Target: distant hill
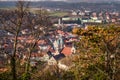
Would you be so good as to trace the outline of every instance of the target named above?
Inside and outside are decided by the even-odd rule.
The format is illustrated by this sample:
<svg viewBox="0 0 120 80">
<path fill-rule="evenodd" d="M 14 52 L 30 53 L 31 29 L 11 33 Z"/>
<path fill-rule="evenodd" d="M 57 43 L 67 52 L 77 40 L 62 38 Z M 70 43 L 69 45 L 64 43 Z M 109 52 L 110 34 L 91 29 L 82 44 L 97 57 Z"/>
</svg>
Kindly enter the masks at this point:
<svg viewBox="0 0 120 80">
<path fill-rule="evenodd" d="M 68 9 L 72 9 L 76 10 L 77 9 L 81 9 L 86 8 L 84 9 L 98 10 L 108 9 L 109 10 L 116 10 L 120 11 L 119 6 L 120 8 L 120 3 L 118 2 L 110 2 L 96 3 L 89 3 L 83 2 L 73 3 L 69 1 L 70 2 L 56 1 L 39 1 L 37 2 L 31 2 L 31 7 L 38 7 L 53 8 Z M 0 7 L 4 8 L 7 7 L 13 7 L 17 4 L 14 4 L 17 2 L 13 1 L 1 1 L 0 3 Z M 106 1 L 108 0 L 104 0 Z"/>
<path fill-rule="evenodd" d="M 14 7 L 16 4 L 16 2 L 12 1 L 0 1 L 0 7 L 4 8 L 9 7 Z"/>
<path fill-rule="evenodd" d="M 120 0 L 67 0 L 65 1 L 72 2 L 83 2 L 92 3 L 90 2 L 94 3 L 98 3 L 109 2 L 115 2 L 120 1 Z"/>
</svg>

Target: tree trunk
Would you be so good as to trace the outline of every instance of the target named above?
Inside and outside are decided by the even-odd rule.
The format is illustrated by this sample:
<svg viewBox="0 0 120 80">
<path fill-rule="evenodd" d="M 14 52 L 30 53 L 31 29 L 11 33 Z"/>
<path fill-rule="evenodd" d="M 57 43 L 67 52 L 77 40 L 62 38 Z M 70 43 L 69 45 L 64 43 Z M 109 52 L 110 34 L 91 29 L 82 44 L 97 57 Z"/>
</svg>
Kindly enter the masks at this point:
<svg viewBox="0 0 120 80">
<path fill-rule="evenodd" d="M 11 70 L 12 76 L 12 80 L 17 80 L 16 73 L 16 61 L 14 57 L 11 57 Z"/>
<path fill-rule="evenodd" d="M 30 68 L 30 64 L 31 52 L 29 52 L 29 56 L 26 64 L 26 69 L 25 73 L 28 73 Z"/>
<path fill-rule="evenodd" d="M 37 41 L 32 45 L 31 44 L 31 48 L 28 49 L 29 54 L 26 66 L 26 70 L 25 73 L 28 73 L 29 72 L 30 64 L 30 60 L 32 52 L 37 43 L 35 43 L 39 40 L 35 40 Z"/>
<path fill-rule="evenodd" d="M 20 21 L 20 24 L 19 24 L 16 32 L 14 44 L 13 48 L 14 48 L 11 58 L 11 71 L 13 80 L 16 80 L 17 79 L 16 74 L 16 58 L 15 60 L 16 56 L 16 53 L 18 41 L 17 37 L 18 39 L 18 35 L 20 31 L 19 31 L 22 23 Z"/>
</svg>

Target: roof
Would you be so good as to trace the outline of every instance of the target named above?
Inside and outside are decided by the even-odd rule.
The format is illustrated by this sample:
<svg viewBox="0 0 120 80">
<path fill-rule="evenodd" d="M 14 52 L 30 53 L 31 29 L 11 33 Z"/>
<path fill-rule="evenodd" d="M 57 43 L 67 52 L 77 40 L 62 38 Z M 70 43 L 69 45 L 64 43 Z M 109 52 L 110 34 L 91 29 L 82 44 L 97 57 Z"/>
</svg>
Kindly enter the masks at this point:
<svg viewBox="0 0 120 80">
<path fill-rule="evenodd" d="M 55 56 L 54 55 L 55 60 L 59 60 L 65 57 L 65 55 L 63 54 L 59 54 Z"/>
<path fill-rule="evenodd" d="M 62 51 L 60 52 L 66 56 L 68 56 L 72 54 L 71 49 L 71 47 L 64 47 Z"/>
<path fill-rule="evenodd" d="M 40 40 L 39 39 L 38 44 L 46 44 L 46 41 L 44 40 Z"/>
</svg>

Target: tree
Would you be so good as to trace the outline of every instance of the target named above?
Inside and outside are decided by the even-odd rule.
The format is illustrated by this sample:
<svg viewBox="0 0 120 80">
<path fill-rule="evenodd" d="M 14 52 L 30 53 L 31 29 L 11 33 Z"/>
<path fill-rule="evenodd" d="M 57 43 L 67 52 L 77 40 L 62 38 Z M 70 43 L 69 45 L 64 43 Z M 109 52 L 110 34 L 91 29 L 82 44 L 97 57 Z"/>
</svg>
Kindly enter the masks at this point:
<svg viewBox="0 0 120 80">
<path fill-rule="evenodd" d="M 29 71 L 30 65 L 30 61 L 31 55 L 33 51 L 33 50 L 36 46 L 38 41 L 39 41 L 40 36 L 44 36 L 46 33 L 48 29 L 47 29 L 50 24 L 49 25 L 50 21 L 49 18 L 45 13 L 41 12 L 39 14 L 35 15 L 29 12 L 29 3 L 30 5 L 29 1 L 28 3 L 23 1 L 19 1 L 16 6 L 16 9 L 12 11 L 9 11 L 5 12 L 7 11 L 3 12 L 6 14 L 2 14 L 1 21 L 0 19 L 1 23 L 1 30 L 7 31 L 5 32 L 12 34 L 10 35 L 7 34 L 6 37 L 13 38 L 12 42 L 9 44 L 12 45 L 12 49 L 9 51 L 13 53 L 11 54 L 9 53 L 8 55 L 10 56 L 11 60 L 10 59 L 11 63 L 11 71 L 13 80 L 16 80 L 17 78 L 16 63 L 17 59 L 17 55 L 18 55 L 24 51 L 27 51 L 29 56 L 28 57 L 26 63 L 27 63 L 26 66 L 26 70 L 25 74 L 28 74 L 30 70 Z M 23 40 L 19 40 L 19 37 L 27 37 L 25 36 L 29 37 L 33 37 L 31 39 L 31 43 L 27 43 L 26 41 L 24 42 L 20 42 Z M 19 50 L 18 44 L 21 44 L 25 47 L 21 50 Z M 24 30 L 27 29 L 28 31 L 28 33 L 27 34 L 23 34 L 22 31 Z"/>
<path fill-rule="evenodd" d="M 16 74 L 16 54 L 18 41 L 18 37 L 20 33 L 21 27 L 22 29 L 23 21 L 26 9 L 28 8 L 28 4 L 24 4 L 24 3 L 20 1 L 20 2 L 17 3 L 17 8 L 16 6 L 17 9 L 16 10 L 11 12 L 11 16 L 7 17 L 9 16 L 6 17 L 6 15 L 3 15 L 4 19 L 3 17 L 2 20 L 1 19 L 3 25 L 3 29 L 14 34 L 14 38 L 13 47 L 12 54 L 10 55 L 11 59 L 11 71 L 13 79 L 14 80 L 16 80 L 17 79 Z M 10 17 L 14 14 L 12 13 L 16 13 L 14 15 L 16 16 L 12 17 Z"/>
<path fill-rule="evenodd" d="M 47 33 L 50 27 L 48 26 L 52 25 L 50 23 L 50 19 L 49 21 L 48 15 L 45 15 L 47 14 L 43 12 L 45 11 L 40 10 L 40 13 L 38 15 L 38 20 L 37 18 L 31 21 L 33 21 L 32 25 L 31 23 L 30 26 L 29 25 L 31 33 L 30 33 L 29 37 L 30 35 L 33 39 L 32 38 L 32 42 L 31 44 L 30 42 L 28 47 L 26 46 L 29 56 L 28 57 L 26 66 L 26 70 L 25 74 L 28 75 L 29 75 L 30 69 L 30 61 L 31 55 L 34 49 L 37 45 L 37 44 L 39 41 L 41 36 L 44 37 Z"/>
<path fill-rule="evenodd" d="M 108 25 L 104 27 L 98 26 L 91 26 L 84 30 L 85 29 L 78 29 L 76 33 L 81 36 L 81 38 L 80 42 L 76 43 L 78 44 L 78 53 L 80 53 L 80 55 L 75 57 L 75 62 L 78 66 L 75 67 L 79 67 L 75 70 L 81 69 L 80 70 L 81 75 L 83 75 L 83 80 L 86 79 L 94 79 L 95 77 L 100 79 L 101 75 L 104 79 L 106 75 L 106 79 L 115 80 L 115 74 L 116 76 L 119 69 L 116 63 L 118 63 L 119 58 L 116 57 L 119 57 L 120 43 L 120 38 L 119 40 L 120 34 L 120 27 L 116 27 L 115 25 L 111 26 L 112 25 Z M 99 74 L 94 74 L 97 73 Z M 78 78 L 80 77 L 79 75 Z M 82 79 L 82 76 L 81 77 Z"/>
</svg>

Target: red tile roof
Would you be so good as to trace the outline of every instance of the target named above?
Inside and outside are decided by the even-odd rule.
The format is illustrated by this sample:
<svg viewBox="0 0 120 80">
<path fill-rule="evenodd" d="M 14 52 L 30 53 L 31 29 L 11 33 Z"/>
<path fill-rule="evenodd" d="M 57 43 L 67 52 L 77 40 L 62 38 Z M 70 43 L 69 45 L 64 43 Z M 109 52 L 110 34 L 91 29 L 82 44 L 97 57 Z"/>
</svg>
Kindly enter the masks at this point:
<svg viewBox="0 0 120 80">
<path fill-rule="evenodd" d="M 4 48 L 8 47 L 9 45 L 8 44 L 4 44 Z"/>
<path fill-rule="evenodd" d="M 8 70 L 7 68 L 0 68 L 0 72 L 4 72 Z"/>
<path fill-rule="evenodd" d="M 61 53 L 65 55 L 66 56 L 68 56 L 72 54 L 71 49 L 71 47 L 65 47 L 62 51 Z"/>
<path fill-rule="evenodd" d="M 46 44 L 46 41 L 44 40 L 40 40 L 39 39 L 38 44 Z"/>
</svg>

